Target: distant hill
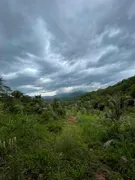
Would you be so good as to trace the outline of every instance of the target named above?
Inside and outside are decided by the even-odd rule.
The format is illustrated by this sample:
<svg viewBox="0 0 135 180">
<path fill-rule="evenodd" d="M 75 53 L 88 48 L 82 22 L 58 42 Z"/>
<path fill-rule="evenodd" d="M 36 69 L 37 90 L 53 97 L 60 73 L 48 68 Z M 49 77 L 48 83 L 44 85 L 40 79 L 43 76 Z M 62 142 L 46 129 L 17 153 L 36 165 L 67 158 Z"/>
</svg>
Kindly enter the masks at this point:
<svg viewBox="0 0 135 180">
<path fill-rule="evenodd" d="M 112 95 L 116 94 L 120 92 L 126 95 L 129 95 L 135 99 L 135 76 L 132 77 L 127 79 L 125 79 L 118 83 L 112 86 L 110 86 L 104 89 L 100 89 L 96 91 L 90 92 L 85 94 L 80 97 L 81 98 L 87 99 L 88 97 L 88 100 L 91 96 L 92 98 L 94 97 L 100 97 L 104 96 L 104 97 L 108 95 Z"/>
<path fill-rule="evenodd" d="M 58 99 L 67 99 L 76 98 L 80 99 L 80 98 L 85 100 L 96 97 L 97 99 L 97 97 L 101 97 L 109 95 L 118 94 L 116 93 L 122 92 L 124 94 L 131 95 L 135 100 L 135 76 L 132 77 L 127 79 L 125 79 L 118 83 L 112 86 L 110 86 L 104 89 L 100 89 L 96 91 L 94 91 L 87 93 L 84 91 L 79 91 L 70 93 L 66 93 L 58 94 L 54 96 L 46 96 L 42 98 L 50 100 L 55 98 Z"/>
<path fill-rule="evenodd" d="M 49 100 L 54 99 L 69 99 L 78 97 L 86 93 L 87 92 L 81 91 L 76 91 L 78 92 L 66 93 L 58 94 L 54 96 L 45 96 L 42 98 L 47 99 L 51 99 Z"/>
</svg>

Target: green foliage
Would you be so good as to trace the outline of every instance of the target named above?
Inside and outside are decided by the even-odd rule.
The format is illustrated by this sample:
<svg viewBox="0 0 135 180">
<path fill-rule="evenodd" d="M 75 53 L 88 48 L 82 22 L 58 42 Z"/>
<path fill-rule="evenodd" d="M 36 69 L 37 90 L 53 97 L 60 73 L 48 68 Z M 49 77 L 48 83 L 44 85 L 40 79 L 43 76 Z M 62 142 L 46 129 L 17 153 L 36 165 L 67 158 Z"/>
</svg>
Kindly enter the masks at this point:
<svg viewBox="0 0 135 180">
<path fill-rule="evenodd" d="M 21 97 L 21 100 L 23 104 L 27 105 L 27 103 L 30 103 L 31 99 L 31 97 L 27 95 L 25 95 Z"/>
<path fill-rule="evenodd" d="M 135 100 L 135 85 L 133 85 L 130 90 L 130 94 Z"/>
<path fill-rule="evenodd" d="M 133 77 L 106 89 L 93 92 L 73 100 L 58 100 L 47 101 L 43 100 L 41 96 L 29 97 L 18 91 L 14 91 L 11 95 L 5 91 L 2 93 L 2 97 L 0 100 L 0 179 L 5 180 L 12 179 L 10 180 L 36 179 L 41 180 L 45 179 L 50 180 L 80 180 L 99 179 L 99 178 L 111 180 L 119 179 L 120 180 L 135 179 L 135 147 L 134 143 L 135 139 L 135 125 L 134 90 L 135 77 Z M 4 87 L 2 79 L 0 79 L 0 88 Z M 77 120 L 72 122 L 72 117 Z M 117 92 L 122 91 L 122 93 Z"/>
<path fill-rule="evenodd" d="M 121 176 L 120 173 L 122 174 L 120 169 L 114 170 L 107 157 L 111 157 L 112 150 L 108 150 L 108 154 L 103 147 L 104 141 L 109 139 L 111 137 L 108 132 L 110 128 L 103 120 L 100 120 L 99 115 L 82 115 L 78 113 L 78 117 L 79 121 L 76 125 L 69 124 L 65 124 L 63 120 L 56 121 L 52 120 L 48 120 L 45 124 L 42 124 L 37 120 L 41 118 L 40 115 L 24 115 L 18 114 L 8 115 L 10 114 L 1 115 L 1 117 L 7 126 L 0 126 L 1 142 L 1 154 L 2 162 L 0 172 L 1 170 L 1 177 L 7 179 L 22 179 L 25 177 L 37 177 L 41 176 L 45 179 L 81 179 L 95 179 L 96 175 L 98 171 L 104 172 L 106 177 L 113 180 L 113 179 Z M 120 127 L 121 131 L 128 132 L 125 128 L 125 121 Z M 128 154 L 121 153 L 119 156 L 120 157 Z M 104 156 L 104 162 L 100 162 Z M 117 161 L 117 154 L 113 154 L 116 158 Z M 105 138 L 105 134 L 108 134 L 106 139 Z M 127 165 L 122 168 L 126 169 Z M 131 170 L 129 174 L 131 178 Z M 114 160 L 111 161 L 113 164 Z M 127 144 L 127 149 L 129 146 Z M 116 140 L 119 142 L 119 139 Z"/>
<path fill-rule="evenodd" d="M 62 126 L 56 123 L 54 124 L 53 122 L 51 125 L 51 123 L 47 126 L 47 130 L 50 132 L 55 133 L 61 133 L 62 131 Z"/>
<path fill-rule="evenodd" d="M 7 94 L 8 94 L 12 91 L 11 90 L 8 86 L 4 85 L 4 81 L 2 77 L 0 77 L 0 95 Z"/>
<path fill-rule="evenodd" d="M 19 99 L 23 96 L 23 93 L 19 91 L 15 90 L 17 91 L 13 91 L 11 94 L 14 98 Z"/>
<path fill-rule="evenodd" d="M 117 95 L 118 96 L 114 96 L 110 97 L 108 101 L 107 100 L 106 114 L 105 112 L 106 117 L 112 120 L 112 121 L 116 121 L 120 120 L 120 118 L 123 112 L 123 103 L 124 105 L 122 97 Z"/>
<path fill-rule="evenodd" d="M 135 96 L 135 76 L 134 76 L 130 78 L 122 81 L 113 86 L 110 86 L 105 89 L 99 89 L 99 90 L 88 93 L 87 93 L 83 95 L 77 99 L 77 104 L 78 102 L 80 106 L 83 107 L 85 106 L 87 110 L 90 106 L 91 107 L 95 109 L 104 110 L 104 109 L 107 105 L 106 104 L 106 98 L 109 96 L 114 96 L 118 95 L 119 97 L 123 96 L 125 96 L 121 98 L 125 98 L 127 102 L 126 106 L 132 106 L 132 108 L 135 104 L 134 102 Z M 130 97 L 127 101 L 126 97 Z"/>
<path fill-rule="evenodd" d="M 0 78 L 0 93 L 4 92 L 3 91 L 3 80 L 1 76 Z"/>
<path fill-rule="evenodd" d="M 50 112 L 45 111 L 45 113 L 44 111 L 41 115 L 41 118 L 40 123 L 43 123 L 48 121 L 52 119 L 52 117 L 50 113 Z"/>
</svg>

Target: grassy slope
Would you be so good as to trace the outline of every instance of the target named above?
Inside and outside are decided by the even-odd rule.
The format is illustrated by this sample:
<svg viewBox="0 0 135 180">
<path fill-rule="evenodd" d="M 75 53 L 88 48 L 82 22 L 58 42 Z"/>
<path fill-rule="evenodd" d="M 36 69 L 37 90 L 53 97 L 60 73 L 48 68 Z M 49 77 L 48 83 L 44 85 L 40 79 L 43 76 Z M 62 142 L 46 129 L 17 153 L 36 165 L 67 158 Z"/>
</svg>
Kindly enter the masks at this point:
<svg viewBox="0 0 135 180">
<path fill-rule="evenodd" d="M 88 93 L 85 94 L 80 97 L 83 99 L 87 99 L 89 97 L 101 96 L 112 95 L 116 93 L 121 92 L 125 94 L 132 95 L 131 93 L 134 91 L 135 93 L 135 76 L 132 77 L 124 80 L 123 80 L 120 82 L 112 86 L 110 86 L 104 89 L 102 89 Z"/>
<path fill-rule="evenodd" d="M 114 122 L 110 119 L 106 119 L 103 112 L 99 112 L 93 111 L 93 113 L 89 115 L 67 110 L 66 114 L 66 118 L 59 118 L 59 120 L 52 120 L 46 121 L 46 119 L 41 120 L 41 116 L 37 114 L 31 115 L 26 115 L 25 113 L 17 114 L 8 113 L 3 110 L 3 105 L 0 101 L 0 179 L 5 180 L 9 179 L 14 180 L 19 179 L 23 180 L 25 176 L 38 176 L 38 179 L 57 180 L 81 180 L 98 179 L 103 178 L 112 180 L 123 179 L 135 179 L 134 175 L 135 173 L 135 147 L 134 143 L 135 139 L 135 120 L 134 122 L 135 114 L 134 109 L 132 109 L 132 113 L 125 113 L 118 122 Z M 134 87 L 135 77 L 134 77 L 117 84 L 118 85 L 86 95 L 82 97 L 84 98 L 91 96 L 104 95 L 112 92 L 116 92 L 120 90 L 124 91 L 125 94 L 129 92 Z M 68 122 L 68 117 L 74 114 L 77 118 L 77 122 L 75 123 Z M 21 105 L 19 100 L 15 102 Z"/>
<path fill-rule="evenodd" d="M 41 124 L 38 120 L 39 117 L 34 115 L 10 115 L 0 111 L 0 120 L 8 126 L 0 126 L 0 149 L 2 160 L 0 166 L 0 179 L 16 179 L 18 178 L 23 179 L 24 177 L 23 172 L 30 170 L 30 174 L 34 173 L 35 174 L 44 176 L 44 179 L 55 180 L 53 179 L 62 180 L 79 180 L 96 179 L 101 176 L 114 180 L 115 179 L 128 179 L 134 179 L 135 165 L 134 160 L 134 155 L 135 145 L 133 144 L 134 138 L 131 136 L 135 129 L 135 124 L 132 118 L 126 116 L 120 123 L 118 132 L 113 131 L 114 125 L 102 120 L 102 115 L 77 115 L 78 122 L 76 124 L 68 123 L 67 120 L 51 121 Z M 110 139 L 114 139 L 114 142 L 107 148 L 104 147 L 105 142 L 109 141 Z"/>
</svg>

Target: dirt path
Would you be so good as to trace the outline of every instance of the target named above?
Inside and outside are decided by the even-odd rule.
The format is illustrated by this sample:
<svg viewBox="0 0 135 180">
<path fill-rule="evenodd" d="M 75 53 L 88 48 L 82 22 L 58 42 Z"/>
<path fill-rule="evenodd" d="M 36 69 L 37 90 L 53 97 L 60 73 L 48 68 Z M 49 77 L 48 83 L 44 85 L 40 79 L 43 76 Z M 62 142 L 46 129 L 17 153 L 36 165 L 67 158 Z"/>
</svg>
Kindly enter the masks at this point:
<svg viewBox="0 0 135 180">
<path fill-rule="evenodd" d="M 67 122 L 76 123 L 77 122 L 77 118 L 74 116 L 69 116 L 67 120 L 69 121 Z"/>
<path fill-rule="evenodd" d="M 100 174 L 96 174 L 96 180 L 106 180 L 105 175 L 102 173 L 98 173 Z"/>
</svg>

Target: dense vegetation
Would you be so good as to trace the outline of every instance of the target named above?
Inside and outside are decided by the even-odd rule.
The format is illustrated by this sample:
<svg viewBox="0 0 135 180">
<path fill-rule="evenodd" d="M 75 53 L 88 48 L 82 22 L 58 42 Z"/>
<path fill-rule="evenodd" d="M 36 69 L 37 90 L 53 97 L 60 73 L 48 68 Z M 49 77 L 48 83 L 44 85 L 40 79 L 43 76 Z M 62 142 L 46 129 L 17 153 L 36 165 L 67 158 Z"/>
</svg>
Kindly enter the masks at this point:
<svg viewBox="0 0 135 180">
<path fill-rule="evenodd" d="M 2 78 L 0 78 L 0 180 L 21 180 L 25 179 L 32 180 L 89 180 L 122 180 L 135 179 L 135 108 L 134 104 L 135 92 L 135 77 L 132 77 L 104 90 L 100 90 L 87 94 L 75 99 L 69 100 L 60 100 L 56 99 L 48 101 L 43 100 L 41 96 L 29 97 L 18 91 L 13 91 L 4 85 Z"/>
</svg>

